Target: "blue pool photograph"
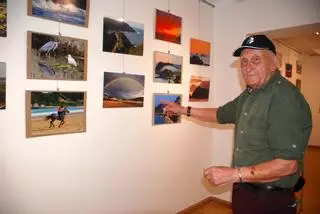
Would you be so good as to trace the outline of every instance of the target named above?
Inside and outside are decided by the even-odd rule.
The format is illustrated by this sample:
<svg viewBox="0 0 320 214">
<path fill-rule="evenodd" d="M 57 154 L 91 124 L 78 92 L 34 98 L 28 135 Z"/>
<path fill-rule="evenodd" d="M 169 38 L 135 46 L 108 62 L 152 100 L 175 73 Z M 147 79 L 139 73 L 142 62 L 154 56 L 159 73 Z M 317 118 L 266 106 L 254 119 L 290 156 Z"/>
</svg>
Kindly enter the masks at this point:
<svg viewBox="0 0 320 214">
<path fill-rule="evenodd" d="M 179 115 L 167 115 L 164 111 L 164 109 L 166 105 L 164 102 L 166 101 L 170 102 L 174 102 L 178 104 L 181 104 L 181 99 L 182 95 L 170 94 L 156 94 L 158 93 L 154 94 L 154 99 L 153 118 L 153 124 L 156 125 L 167 124 L 180 123 L 181 119 L 181 116 Z"/>
</svg>

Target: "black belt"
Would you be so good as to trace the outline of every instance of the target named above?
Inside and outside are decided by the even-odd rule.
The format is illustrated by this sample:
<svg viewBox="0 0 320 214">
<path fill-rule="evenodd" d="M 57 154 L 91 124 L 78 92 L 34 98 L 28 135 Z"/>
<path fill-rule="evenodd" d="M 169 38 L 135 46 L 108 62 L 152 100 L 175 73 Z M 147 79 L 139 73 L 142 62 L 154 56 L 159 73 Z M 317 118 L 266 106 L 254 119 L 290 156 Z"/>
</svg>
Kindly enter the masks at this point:
<svg viewBox="0 0 320 214">
<path fill-rule="evenodd" d="M 270 185 L 266 184 L 258 183 L 235 183 L 235 186 L 238 187 L 242 187 L 247 189 L 258 190 L 276 191 L 285 192 L 293 192 L 293 188 L 284 188 Z"/>
</svg>

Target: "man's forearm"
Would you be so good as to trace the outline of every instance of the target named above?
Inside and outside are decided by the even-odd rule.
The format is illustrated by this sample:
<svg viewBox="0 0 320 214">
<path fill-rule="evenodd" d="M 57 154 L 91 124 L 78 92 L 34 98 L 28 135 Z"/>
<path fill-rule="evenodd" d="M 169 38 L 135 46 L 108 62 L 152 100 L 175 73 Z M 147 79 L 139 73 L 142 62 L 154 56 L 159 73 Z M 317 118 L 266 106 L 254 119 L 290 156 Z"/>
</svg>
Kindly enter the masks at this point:
<svg viewBox="0 0 320 214">
<path fill-rule="evenodd" d="M 255 165 L 252 166 L 240 167 L 240 171 L 243 183 L 244 182 L 270 182 L 275 181 L 279 179 L 284 176 L 286 176 L 292 174 L 296 172 L 298 168 L 298 164 L 296 160 L 291 160 L 275 159 L 270 161 Z"/>
<path fill-rule="evenodd" d="M 216 114 L 217 110 L 217 108 L 194 108 L 192 107 L 190 112 L 190 116 L 191 116 L 199 120 L 206 122 L 217 122 Z M 184 107 L 182 114 L 187 115 L 187 107 Z"/>
</svg>

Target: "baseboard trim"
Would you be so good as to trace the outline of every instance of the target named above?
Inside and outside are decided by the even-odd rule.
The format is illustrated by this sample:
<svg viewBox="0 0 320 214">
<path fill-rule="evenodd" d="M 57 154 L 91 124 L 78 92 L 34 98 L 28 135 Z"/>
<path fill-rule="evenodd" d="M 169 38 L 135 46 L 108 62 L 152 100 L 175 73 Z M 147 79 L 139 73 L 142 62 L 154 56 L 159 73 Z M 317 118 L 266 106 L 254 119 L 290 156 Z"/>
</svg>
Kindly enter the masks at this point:
<svg viewBox="0 0 320 214">
<path fill-rule="evenodd" d="M 214 202 L 218 204 L 228 208 L 231 209 L 231 202 L 211 196 L 209 197 L 208 197 L 195 204 L 192 205 L 181 211 L 177 212 L 177 214 L 187 214 L 192 212 L 196 210 L 209 203 Z"/>
</svg>

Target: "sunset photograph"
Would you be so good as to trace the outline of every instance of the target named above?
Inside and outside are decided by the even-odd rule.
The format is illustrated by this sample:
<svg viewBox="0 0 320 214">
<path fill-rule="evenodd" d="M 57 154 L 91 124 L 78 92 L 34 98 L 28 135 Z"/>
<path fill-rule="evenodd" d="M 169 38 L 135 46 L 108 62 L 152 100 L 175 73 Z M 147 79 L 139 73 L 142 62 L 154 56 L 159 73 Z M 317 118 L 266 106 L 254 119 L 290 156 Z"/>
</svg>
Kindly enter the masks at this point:
<svg viewBox="0 0 320 214">
<path fill-rule="evenodd" d="M 181 38 L 182 22 L 182 18 L 167 12 L 156 9 L 156 21 L 155 38 L 161 40 L 179 44 L 181 44 Z"/>
<path fill-rule="evenodd" d="M 190 44 L 190 64 L 194 64 L 198 65 L 209 66 L 210 64 L 210 43 L 208 42 L 192 38 L 191 37 Z"/>
</svg>

